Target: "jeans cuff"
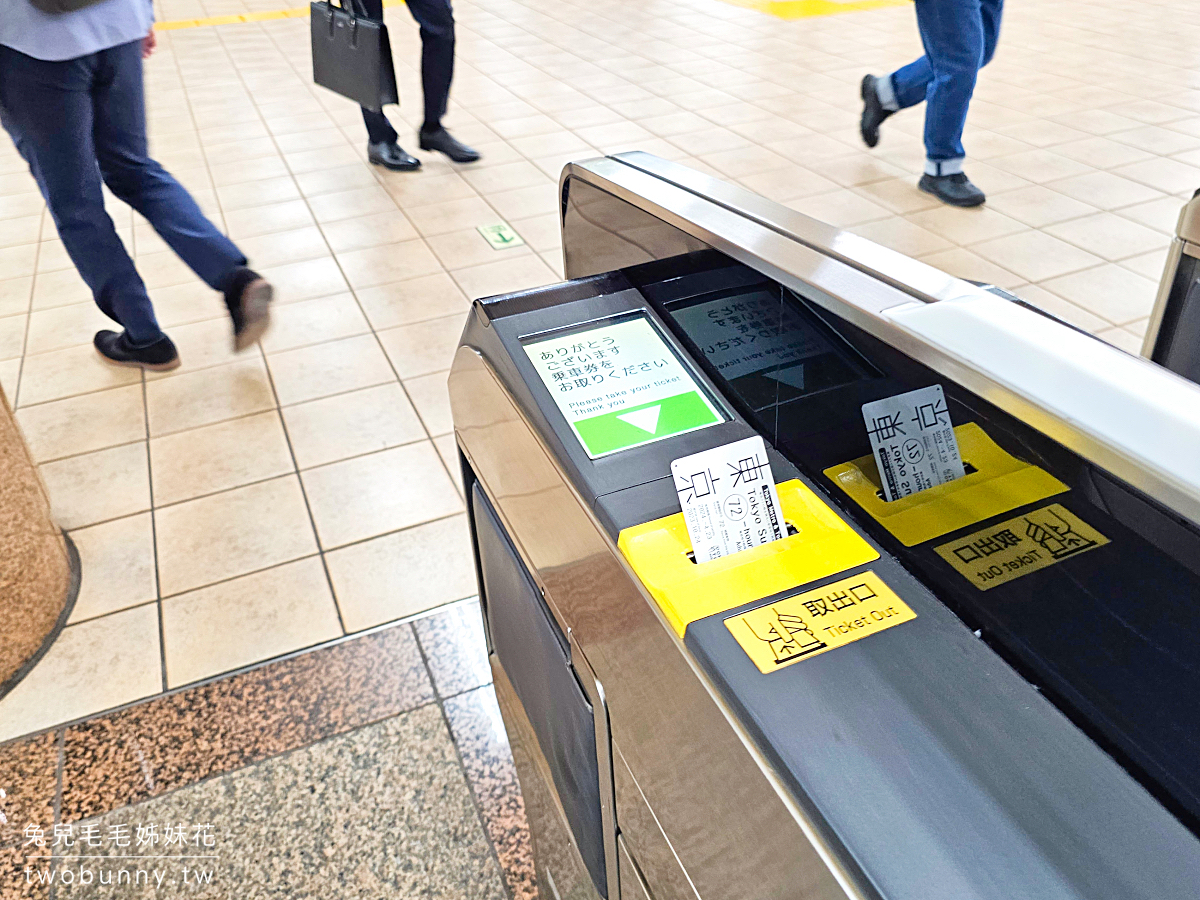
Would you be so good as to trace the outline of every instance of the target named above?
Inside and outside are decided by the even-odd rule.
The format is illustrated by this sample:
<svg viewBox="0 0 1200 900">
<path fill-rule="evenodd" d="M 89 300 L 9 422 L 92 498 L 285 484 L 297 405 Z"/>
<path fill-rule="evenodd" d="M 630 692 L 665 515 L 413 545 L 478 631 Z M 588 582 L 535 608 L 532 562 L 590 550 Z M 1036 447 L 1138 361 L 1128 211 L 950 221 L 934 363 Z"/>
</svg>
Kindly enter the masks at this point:
<svg viewBox="0 0 1200 900">
<path fill-rule="evenodd" d="M 958 158 L 943 160 L 937 160 L 927 159 L 925 163 L 925 174 L 932 176 L 944 176 L 963 173 L 964 156 Z"/>
<path fill-rule="evenodd" d="M 880 77 L 875 77 L 874 85 L 877 96 L 883 109 L 893 112 L 898 111 L 900 107 L 895 92 L 891 74 Z"/>
</svg>

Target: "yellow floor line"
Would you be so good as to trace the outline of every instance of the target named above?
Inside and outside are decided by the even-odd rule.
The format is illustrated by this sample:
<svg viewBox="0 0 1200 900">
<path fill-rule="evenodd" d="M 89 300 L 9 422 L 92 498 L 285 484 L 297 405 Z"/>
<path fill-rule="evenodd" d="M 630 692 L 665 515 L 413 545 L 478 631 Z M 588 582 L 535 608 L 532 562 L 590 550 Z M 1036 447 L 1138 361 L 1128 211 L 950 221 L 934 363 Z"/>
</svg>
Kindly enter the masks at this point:
<svg viewBox="0 0 1200 900">
<path fill-rule="evenodd" d="M 842 3 L 835 0 L 724 0 L 731 4 L 764 12 L 782 19 L 791 20 L 832 15 L 858 11 L 909 5 L 912 0 L 848 0 Z"/>
<path fill-rule="evenodd" d="M 310 16 L 310 7 L 307 5 L 285 9 L 191 19 L 157 22 L 154 27 L 159 31 L 165 31 L 200 27 L 247 23 Z M 403 5 L 404 0 L 384 0 L 384 7 Z"/>
</svg>

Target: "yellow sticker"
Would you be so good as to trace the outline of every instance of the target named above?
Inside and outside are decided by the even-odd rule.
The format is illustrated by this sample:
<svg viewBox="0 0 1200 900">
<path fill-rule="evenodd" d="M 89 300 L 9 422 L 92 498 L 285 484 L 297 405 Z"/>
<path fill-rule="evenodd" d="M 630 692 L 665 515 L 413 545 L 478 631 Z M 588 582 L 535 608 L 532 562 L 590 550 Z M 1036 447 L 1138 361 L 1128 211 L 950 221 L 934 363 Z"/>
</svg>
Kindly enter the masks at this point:
<svg viewBox="0 0 1200 900">
<path fill-rule="evenodd" d="M 803 593 L 725 620 L 725 625 L 761 672 L 769 673 L 802 660 L 810 658 L 916 618 L 916 614 L 873 572 L 869 571 L 836 582 L 819 589 Z"/>
<path fill-rule="evenodd" d="M 1108 539 L 1060 504 L 1052 504 L 1043 508 L 973 533 L 935 548 L 937 553 L 980 590 L 986 590 L 1108 543 Z"/>
</svg>

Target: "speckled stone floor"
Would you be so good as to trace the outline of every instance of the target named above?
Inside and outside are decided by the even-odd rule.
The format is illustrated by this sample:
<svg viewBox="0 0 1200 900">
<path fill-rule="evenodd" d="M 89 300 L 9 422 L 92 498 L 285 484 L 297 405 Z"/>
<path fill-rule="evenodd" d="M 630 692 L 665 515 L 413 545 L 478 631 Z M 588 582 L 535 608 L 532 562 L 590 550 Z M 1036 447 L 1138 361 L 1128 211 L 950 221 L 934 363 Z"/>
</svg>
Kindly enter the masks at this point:
<svg viewBox="0 0 1200 900">
<path fill-rule="evenodd" d="M 534 900 L 537 891 L 521 794 L 492 687 L 477 603 L 457 604 L 425 617 L 144 702 L 76 724 L 0 746 L 0 898 L 119 898 L 184 896 L 203 898 L 463 898 Z"/>
</svg>

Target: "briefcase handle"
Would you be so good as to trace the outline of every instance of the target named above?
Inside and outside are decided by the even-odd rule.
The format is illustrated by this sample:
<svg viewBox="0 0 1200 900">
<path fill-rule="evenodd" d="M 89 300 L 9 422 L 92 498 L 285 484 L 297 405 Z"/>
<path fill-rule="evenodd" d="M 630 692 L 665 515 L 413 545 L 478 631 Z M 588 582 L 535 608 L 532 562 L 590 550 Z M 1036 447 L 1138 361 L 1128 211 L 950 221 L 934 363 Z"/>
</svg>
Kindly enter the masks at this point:
<svg viewBox="0 0 1200 900">
<path fill-rule="evenodd" d="M 357 46 L 357 25 L 359 17 L 369 18 L 362 0 L 338 0 L 337 7 L 349 15 L 351 27 L 351 46 Z M 333 13 L 334 5 L 333 0 L 326 0 L 326 11 L 327 22 L 331 39 L 334 32 L 334 17 Z"/>
</svg>

